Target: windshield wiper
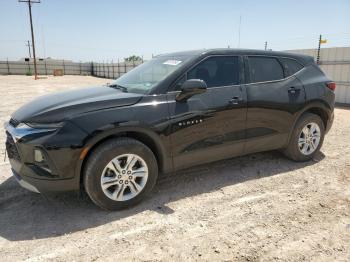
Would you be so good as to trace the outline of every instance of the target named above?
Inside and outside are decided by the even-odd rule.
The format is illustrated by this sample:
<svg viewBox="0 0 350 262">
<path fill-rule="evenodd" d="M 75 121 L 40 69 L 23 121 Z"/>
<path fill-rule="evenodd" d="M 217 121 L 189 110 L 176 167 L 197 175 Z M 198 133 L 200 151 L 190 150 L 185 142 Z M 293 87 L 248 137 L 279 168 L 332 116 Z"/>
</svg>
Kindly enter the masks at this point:
<svg viewBox="0 0 350 262">
<path fill-rule="evenodd" d="M 123 92 L 128 92 L 127 88 L 119 85 L 117 84 L 109 84 L 108 86 L 112 88 L 118 89 L 122 91 Z"/>
</svg>

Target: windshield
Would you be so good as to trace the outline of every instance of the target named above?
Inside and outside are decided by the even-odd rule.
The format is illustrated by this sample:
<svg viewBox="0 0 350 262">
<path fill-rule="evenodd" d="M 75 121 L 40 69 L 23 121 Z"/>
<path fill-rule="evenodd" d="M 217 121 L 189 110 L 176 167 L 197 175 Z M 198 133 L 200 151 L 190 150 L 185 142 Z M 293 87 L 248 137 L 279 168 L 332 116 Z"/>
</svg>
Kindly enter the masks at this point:
<svg viewBox="0 0 350 262">
<path fill-rule="evenodd" d="M 118 88 L 126 92 L 146 94 L 155 86 L 160 82 L 181 66 L 184 62 L 190 58 L 186 56 L 176 57 L 166 56 L 162 56 L 153 59 L 138 66 L 132 70 L 122 76 L 112 83 L 110 86 Z"/>
</svg>

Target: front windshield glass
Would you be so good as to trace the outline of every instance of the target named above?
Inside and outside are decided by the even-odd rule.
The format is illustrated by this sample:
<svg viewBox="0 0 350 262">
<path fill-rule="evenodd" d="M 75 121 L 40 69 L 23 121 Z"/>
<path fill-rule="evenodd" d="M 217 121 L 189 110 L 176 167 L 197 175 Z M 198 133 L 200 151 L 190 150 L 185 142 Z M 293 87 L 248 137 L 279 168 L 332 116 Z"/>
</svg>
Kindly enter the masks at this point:
<svg viewBox="0 0 350 262">
<path fill-rule="evenodd" d="M 147 94 L 151 89 L 177 69 L 184 64 L 184 62 L 191 57 L 184 56 L 178 57 L 164 56 L 153 58 L 153 59 L 138 66 L 132 70 L 122 76 L 112 83 L 110 86 L 113 87 L 119 88 L 125 92 Z"/>
</svg>

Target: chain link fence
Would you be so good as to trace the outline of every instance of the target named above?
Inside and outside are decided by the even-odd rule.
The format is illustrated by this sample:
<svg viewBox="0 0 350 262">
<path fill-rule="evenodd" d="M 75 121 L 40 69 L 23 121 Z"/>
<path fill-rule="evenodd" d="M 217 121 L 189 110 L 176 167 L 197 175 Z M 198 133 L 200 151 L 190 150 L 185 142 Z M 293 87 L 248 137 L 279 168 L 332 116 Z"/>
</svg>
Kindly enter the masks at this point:
<svg viewBox="0 0 350 262">
<path fill-rule="evenodd" d="M 143 60 L 140 60 L 128 62 L 106 63 L 84 62 L 75 62 L 64 60 L 37 60 L 37 71 L 39 75 L 53 75 L 54 70 L 62 70 L 64 75 L 89 75 L 106 78 L 115 79 L 119 77 L 142 63 L 143 63 Z M 7 61 L 0 61 L 0 75 L 34 75 L 34 61 Z"/>
<path fill-rule="evenodd" d="M 118 78 L 127 72 L 139 65 L 143 63 L 143 60 L 136 60 L 138 61 L 126 62 L 122 62 L 112 63 L 114 62 L 108 63 L 92 63 L 92 69 L 91 74 L 94 76 L 112 79 L 114 79 Z"/>
</svg>

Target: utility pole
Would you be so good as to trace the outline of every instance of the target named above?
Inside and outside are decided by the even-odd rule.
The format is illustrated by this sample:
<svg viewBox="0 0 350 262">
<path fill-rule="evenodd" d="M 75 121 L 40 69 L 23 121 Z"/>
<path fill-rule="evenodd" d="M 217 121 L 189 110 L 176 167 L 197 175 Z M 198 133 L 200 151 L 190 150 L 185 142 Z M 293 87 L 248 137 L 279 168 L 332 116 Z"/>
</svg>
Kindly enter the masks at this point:
<svg viewBox="0 0 350 262">
<path fill-rule="evenodd" d="M 319 38 L 318 45 L 317 56 L 317 60 L 316 61 L 318 65 L 320 61 L 320 51 L 322 39 L 322 35 L 320 35 Z"/>
<path fill-rule="evenodd" d="M 241 16 L 240 14 L 239 21 L 238 36 L 238 49 L 240 47 L 240 43 L 241 33 Z"/>
<path fill-rule="evenodd" d="M 31 51 L 30 47 L 31 47 L 29 40 L 28 39 L 26 46 L 28 46 L 29 58 L 31 58 Z"/>
<path fill-rule="evenodd" d="M 265 47 L 264 48 L 266 52 L 267 49 L 267 41 L 265 41 Z"/>
<path fill-rule="evenodd" d="M 320 49 L 322 44 L 327 44 L 328 40 L 326 39 L 322 39 L 322 35 L 320 35 L 319 40 L 318 46 L 317 57 L 317 64 L 318 64 L 322 63 L 320 61 Z"/>
<path fill-rule="evenodd" d="M 326 39 L 322 39 L 322 35 L 320 35 L 319 38 L 318 46 L 317 57 L 317 64 L 320 64 L 320 49 L 322 44 L 327 44 L 328 40 Z"/>
<path fill-rule="evenodd" d="M 33 29 L 32 14 L 31 7 L 33 3 L 40 3 L 40 0 L 17 0 L 20 2 L 24 2 L 28 4 L 29 15 L 30 19 L 31 34 L 32 40 L 33 56 L 34 62 L 34 66 L 35 80 L 39 79 L 38 78 L 37 71 L 36 57 L 35 50 L 35 46 L 34 33 Z"/>
</svg>

